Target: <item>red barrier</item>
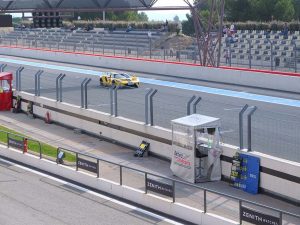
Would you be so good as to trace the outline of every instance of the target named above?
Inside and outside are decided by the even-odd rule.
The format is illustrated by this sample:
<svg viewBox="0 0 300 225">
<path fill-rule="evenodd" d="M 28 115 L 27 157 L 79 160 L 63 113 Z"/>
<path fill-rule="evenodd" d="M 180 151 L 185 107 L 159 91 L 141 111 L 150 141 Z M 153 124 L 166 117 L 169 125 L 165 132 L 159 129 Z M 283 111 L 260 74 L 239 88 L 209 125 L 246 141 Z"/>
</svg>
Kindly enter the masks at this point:
<svg viewBox="0 0 300 225">
<path fill-rule="evenodd" d="M 12 73 L 5 72 L 1 72 L 3 73 L 0 73 L 0 111 L 10 110 L 12 107 L 12 81 L 13 77 Z"/>
<path fill-rule="evenodd" d="M 0 46 L 0 47 L 5 48 L 21 49 L 26 50 L 33 50 L 49 52 L 57 52 L 66 54 L 81 55 L 96 57 L 112 58 L 119 59 L 150 62 L 157 63 L 173 64 L 178 65 L 189 66 L 204 67 L 201 65 L 192 63 L 184 62 L 164 61 L 165 60 L 149 59 L 139 58 L 120 56 L 115 56 L 99 54 L 95 54 L 82 52 L 73 52 L 62 50 L 45 49 L 41 48 L 34 48 L 15 46 Z M 258 69 L 254 69 L 235 67 L 221 66 L 217 68 L 219 69 L 241 71 L 257 73 L 262 73 L 276 75 L 282 75 L 287 76 L 300 77 L 300 73 L 288 72 L 278 71 L 262 70 Z"/>
</svg>

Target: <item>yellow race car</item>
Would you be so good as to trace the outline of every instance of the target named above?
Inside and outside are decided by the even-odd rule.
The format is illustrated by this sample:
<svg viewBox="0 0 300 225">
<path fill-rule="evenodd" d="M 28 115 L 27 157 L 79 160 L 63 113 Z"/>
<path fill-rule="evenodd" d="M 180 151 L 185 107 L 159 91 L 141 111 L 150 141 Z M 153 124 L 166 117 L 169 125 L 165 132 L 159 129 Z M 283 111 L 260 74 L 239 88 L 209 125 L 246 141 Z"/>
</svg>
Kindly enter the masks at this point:
<svg viewBox="0 0 300 225">
<path fill-rule="evenodd" d="M 106 73 L 100 77 L 100 85 L 102 86 L 111 87 L 109 86 L 116 87 L 125 87 L 125 86 L 138 88 L 140 83 L 139 80 L 136 76 L 132 76 L 126 73 L 108 72 Z"/>
</svg>

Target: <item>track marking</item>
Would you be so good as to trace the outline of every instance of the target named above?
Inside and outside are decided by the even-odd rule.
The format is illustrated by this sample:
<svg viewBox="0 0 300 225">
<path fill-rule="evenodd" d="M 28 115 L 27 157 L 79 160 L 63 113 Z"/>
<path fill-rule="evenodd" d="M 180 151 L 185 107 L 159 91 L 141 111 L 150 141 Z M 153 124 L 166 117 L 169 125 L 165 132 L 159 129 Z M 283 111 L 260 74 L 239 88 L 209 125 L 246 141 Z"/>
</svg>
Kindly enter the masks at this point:
<svg viewBox="0 0 300 225">
<path fill-rule="evenodd" d="M 223 89 L 214 88 L 189 84 L 174 82 L 158 80 L 140 77 L 140 81 L 143 83 L 161 86 L 193 91 L 206 93 L 211 94 L 243 99 L 262 102 L 282 105 L 294 107 L 300 107 L 300 100 L 296 100 L 276 97 L 254 94 Z M 71 72 L 75 73 L 86 74 L 96 76 L 100 76 L 104 73 L 92 70 L 76 68 L 75 67 L 61 66 L 50 64 L 41 63 L 5 58 L 0 58 L 0 61 L 10 63 L 30 66 L 34 67 L 50 69 Z"/>
<path fill-rule="evenodd" d="M 172 220 L 154 213 L 147 211 L 129 204 L 106 196 L 87 189 L 79 186 L 48 175 L 42 173 L 28 168 L 11 162 L 0 158 L 0 161 L 7 163 L 8 163 L 14 166 L 30 172 L 38 175 L 52 180 L 60 183 L 64 185 L 68 185 L 74 188 L 84 192 L 98 197 L 103 199 L 114 203 L 125 207 L 142 213 L 146 215 L 151 216 L 165 222 L 176 225 L 184 225 L 182 224 Z"/>
</svg>

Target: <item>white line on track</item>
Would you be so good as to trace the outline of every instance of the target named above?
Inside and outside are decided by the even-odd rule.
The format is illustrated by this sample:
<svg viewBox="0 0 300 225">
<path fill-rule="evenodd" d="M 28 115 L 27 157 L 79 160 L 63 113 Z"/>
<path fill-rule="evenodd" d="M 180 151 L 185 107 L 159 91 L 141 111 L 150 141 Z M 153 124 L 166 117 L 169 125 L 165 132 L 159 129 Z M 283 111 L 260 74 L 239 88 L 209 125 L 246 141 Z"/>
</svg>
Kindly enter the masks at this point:
<svg viewBox="0 0 300 225">
<path fill-rule="evenodd" d="M 178 225 L 183 225 L 183 224 L 159 215 L 145 210 L 129 204 L 115 199 L 109 197 L 95 192 L 82 187 L 68 182 L 62 180 L 51 176 L 31 169 L 17 164 L 10 161 L 6 160 L 0 158 L 0 161 L 11 164 L 12 165 L 40 176 L 42 176 L 60 183 L 66 185 L 70 186 L 79 190 L 85 192 L 103 199 L 114 203 L 125 207 L 142 213 L 146 215 L 151 216 L 158 219 L 171 224 Z"/>
</svg>

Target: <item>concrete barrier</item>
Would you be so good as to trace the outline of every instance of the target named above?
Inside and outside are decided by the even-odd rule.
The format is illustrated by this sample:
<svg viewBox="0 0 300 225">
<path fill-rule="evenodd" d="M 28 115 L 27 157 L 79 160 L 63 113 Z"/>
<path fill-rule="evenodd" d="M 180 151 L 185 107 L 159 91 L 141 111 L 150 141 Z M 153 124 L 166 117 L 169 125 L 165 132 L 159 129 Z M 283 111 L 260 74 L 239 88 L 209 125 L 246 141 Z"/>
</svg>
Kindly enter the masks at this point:
<svg viewBox="0 0 300 225">
<path fill-rule="evenodd" d="M 144 140 L 150 143 L 150 152 L 167 159 L 171 158 L 172 151 L 171 142 L 171 130 L 166 129 L 159 127 L 146 126 L 143 123 L 121 117 L 113 117 L 108 114 L 89 109 L 83 109 L 74 105 L 66 103 L 60 103 L 50 99 L 42 97 L 37 97 L 31 94 L 23 92 L 14 92 L 15 96 L 21 96 L 23 100 L 35 102 L 34 109 L 34 113 L 41 117 L 45 117 L 46 112 L 50 112 L 52 120 L 67 126 L 71 126 L 75 128 L 79 128 L 95 135 L 116 141 L 129 146 L 138 146 Z M 300 169 L 300 163 L 293 162 L 274 157 L 256 152 L 248 153 L 249 154 L 259 157 L 261 161 L 261 172 L 260 189 L 296 202 L 300 202 Z M 238 147 L 225 144 L 223 144 L 222 167 L 222 175 L 226 178 L 230 177 L 231 162 L 232 156 L 238 151 Z M 22 101 L 22 110 L 27 111 L 27 103 Z"/>
<path fill-rule="evenodd" d="M 166 63 L 162 61 L 148 60 L 109 56 L 97 55 L 82 53 L 78 53 L 38 49 L 33 49 L 17 47 L 10 47 L 0 46 L 0 54 L 5 55 L 22 57 L 45 60 L 84 65 L 122 70 L 135 71 L 134 72 L 155 74 L 165 76 L 173 76 L 217 82 L 270 89 L 300 93 L 300 74 L 292 73 L 263 71 L 255 70 L 251 71 L 244 69 L 215 68 L 203 67 L 198 65 L 183 63 Z"/>
<path fill-rule="evenodd" d="M 40 159 L 35 156 L 27 154 L 22 154 L 20 151 L 9 149 L 2 145 L 0 145 L 0 155 L 18 162 L 25 164 L 43 171 L 47 171 L 48 173 L 62 177 L 97 190 L 105 192 L 123 199 L 125 199 L 152 209 L 196 224 L 203 225 L 219 224 L 228 225 L 238 224 L 238 223 L 216 215 L 209 213 L 204 213 L 203 211 L 177 203 L 173 203 L 165 199 L 148 194 L 138 190 L 117 184 L 101 178 L 97 178 L 89 174 L 79 171 L 77 171 L 69 167 L 60 165 L 45 159 Z"/>
</svg>

